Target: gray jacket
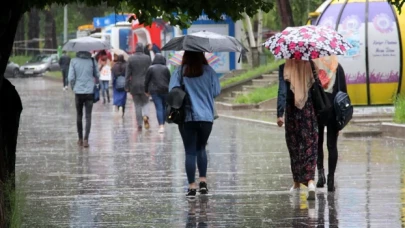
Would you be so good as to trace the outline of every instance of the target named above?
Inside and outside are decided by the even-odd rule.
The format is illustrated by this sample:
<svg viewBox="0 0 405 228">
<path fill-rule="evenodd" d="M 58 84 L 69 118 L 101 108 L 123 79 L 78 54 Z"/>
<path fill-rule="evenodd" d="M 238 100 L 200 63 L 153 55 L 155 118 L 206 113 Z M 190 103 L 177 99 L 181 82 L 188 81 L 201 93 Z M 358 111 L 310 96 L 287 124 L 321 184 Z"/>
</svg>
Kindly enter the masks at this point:
<svg viewBox="0 0 405 228">
<path fill-rule="evenodd" d="M 150 66 L 147 72 L 145 82 L 145 92 L 152 94 L 167 94 L 171 75 L 169 70 L 167 66 L 166 65 L 166 61 L 165 57 L 160 54 L 156 54 L 156 55 L 153 61 L 152 66 Z"/>
<path fill-rule="evenodd" d="M 133 95 L 140 94 L 144 94 L 145 90 L 144 86 L 146 73 L 148 69 L 151 64 L 151 59 L 149 55 L 144 54 L 144 47 L 142 43 L 138 43 L 136 46 L 136 50 L 135 54 L 128 59 L 126 73 L 126 88 L 129 88 L 131 94 Z"/>
<path fill-rule="evenodd" d="M 97 64 L 93 58 L 91 58 L 91 53 L 87 52 L 78 52 L 75 59 L 74 57 L 70 63 L 68 79 L 71 85 L 73 91 L 77 94 L 92 94 L 94 91 L 95 80 L 97 83 L 100 76 L 99 71 L 97 67 Z"/>
</svg>

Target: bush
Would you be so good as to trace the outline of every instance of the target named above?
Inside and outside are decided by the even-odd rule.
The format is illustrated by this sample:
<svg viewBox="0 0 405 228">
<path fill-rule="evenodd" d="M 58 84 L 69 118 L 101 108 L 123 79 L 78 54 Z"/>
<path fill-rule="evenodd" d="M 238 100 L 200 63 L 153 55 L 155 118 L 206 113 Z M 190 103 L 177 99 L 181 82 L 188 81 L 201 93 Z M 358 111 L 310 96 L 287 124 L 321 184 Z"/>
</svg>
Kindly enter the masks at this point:
<svg viewBox="0 0 405 228">
<path fill-rule="evenodd" d="M 395 109 L 394 118 L 394 122 L 396 123 L 405 124 L 405 95 L 398 95 L 395 100 L 394 103 Z"/>
<path fill-rule="evenodd" d="M 33 57 L 31 56 L 21 55 L 19 56 L 14 56 L 10 57 L 10 61 L 15 63 L 19 65 L 19 66 L 23 65 L 27 62 Z"/>
<path fill-rule="evenodd" d="M 235 98 L 234 103 L 241 104 L 257 104 L 264 101 L 271 99 L 276 98 L 278 93 L 278 84 L 277 84 L 266 87 L 256 89 L 249 93 L 245 95 L 240 95 Z"/>
</svg>

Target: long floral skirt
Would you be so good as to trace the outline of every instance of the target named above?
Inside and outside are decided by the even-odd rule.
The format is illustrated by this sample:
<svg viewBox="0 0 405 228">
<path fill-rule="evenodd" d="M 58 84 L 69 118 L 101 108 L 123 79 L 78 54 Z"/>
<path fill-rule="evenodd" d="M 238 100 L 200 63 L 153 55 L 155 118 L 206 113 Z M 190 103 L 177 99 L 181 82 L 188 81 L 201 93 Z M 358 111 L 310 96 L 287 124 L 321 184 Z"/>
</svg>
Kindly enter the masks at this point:
<svg viewBox="0 0 405 228">
<path fill-rule="evenodd" d="M 290 156 L 291 164 L 291 169 L 293 176 L 294 182 L 306 184 L 311 180 L 314 180 L 317 161 L 318 143 L 318 125 L 316 116 L 311 98 L 309 98 L 302 110 L 296 108 L 294 104 L 288 104 L 291 102 L 287 102 L 286 107 L 285 121 L 286 137 L 286 141 Z"/>
</svg>

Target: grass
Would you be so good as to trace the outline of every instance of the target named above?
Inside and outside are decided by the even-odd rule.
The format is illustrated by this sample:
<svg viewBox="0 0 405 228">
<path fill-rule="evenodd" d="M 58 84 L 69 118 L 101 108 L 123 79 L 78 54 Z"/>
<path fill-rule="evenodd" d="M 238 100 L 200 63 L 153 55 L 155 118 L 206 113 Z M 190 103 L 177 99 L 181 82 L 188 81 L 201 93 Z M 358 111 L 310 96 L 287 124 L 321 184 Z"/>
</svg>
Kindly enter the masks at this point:
<svg viewBox="0 0 405 228">
<path fill-rule="evenodd" d="M 398 95 L 395 100 L 394 103 L 395 109 L 394 118 L 394 122 L 397 123 L 401 124 L 405 124 L 405 95 Z"/>
<path fill-rule="evenodd" d="M 13 228 L 18 228 L 22 227 L 23 215 L 22 215 L 26 202 L 25 184 L 26 184 L 28 179 L 28 175 L 26 174 L 21 174 L 16 182 L 16 183 L 20 183 L 19 184 L 18 188 L 13 188 L 11 178 L 14 178 L 14 176 L 10 178 L 10 181 L 8 181 L 3 185 L 4 189 L 5 197 L 5 201 L 11 205 L 11 211 L 7 211 L 5 215 L 6 215 L 6 220 L 9 221 L 10 226 L 8 227 Z"/>
<path fill-rule="evenodd" d="M 44 75 L 51 77 L 58 78 L 62 78 L 62 72 L 60 71 L 49 71 Z"/>
<path fill-rule="evenodd" d="M 10 61 L 15 63 L 21 66 L 22 65 L 24 64 L 32 58 L 32 56 L 29 56 L 21 55 L 19 56 L 12 56 L 10 57 Z"/>
<path fill-rule="evenodd" d="M 280 61 L 274 61 L 268 64 L 264 65 L 258 67 L 247 71 L 248 72 L 243 73 L 238 76 L 227 79 L 221 82 L 221 87 L 224 87 L 241 81 L 252 78 L 258 75 L 265 74 L 263 73 L 268 73 L 269 71 L 277 69 L 277 67 L 282 63 L 281 59 Z"/>
<path fill-rule="evenodd" d="M 239 104 L 257 104 L 264 101 L 271 99 L 276 98 L 278 93 L 278 84 L 277 84 L 266 87 L 256 89 L 249 93 L 244 95 L 239 95 L 235 98 L 234 103 Z"/>
</svg>

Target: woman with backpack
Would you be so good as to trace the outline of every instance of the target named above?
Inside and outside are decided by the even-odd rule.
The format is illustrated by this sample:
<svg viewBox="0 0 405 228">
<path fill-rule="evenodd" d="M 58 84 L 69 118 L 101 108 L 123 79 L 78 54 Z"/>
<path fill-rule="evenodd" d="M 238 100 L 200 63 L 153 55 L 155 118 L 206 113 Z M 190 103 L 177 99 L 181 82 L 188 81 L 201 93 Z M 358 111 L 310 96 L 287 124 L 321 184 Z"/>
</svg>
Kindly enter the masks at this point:
<svg viewBox="0 0 405 228">
<path fill-rule="evenodd" d="M 317 163 L 318 173 L 318 178 L 317 187 L 322 188 L 327 182 L 327 188 L 329 192 L 335 191 L 334 180 L 334 174 L 336 169 L 338 157 L 337 142 L 338 140 L 339 130 L 337 126 L 336 115 L 334 108 L 332 108 L 326 125 L 320 124 L 318 126 L 319 131 L 318 150 L 318 159 Z M 345 73 L 342 67 L 338 62 L 337 56 L 330 56 L 313 60 L 319 70 L 318 71 L 319 78 L 326 93 L 331 103 L 334 104 L 335 97 L 339 91 L 347 93 L 347 87 L 345 77 Z M 327 181 L 326 181 L 323 162 L 324 156 L 323 144 L 324 140 L 324 134 L 325 126 L 327 129 L 327 146 L 329 155 L 328 158 L 328 170 Z"/>
<path fill-rule="evenodd" d="M 148 96 L 152 95 L 152 99 L 155 105 L 158 122 L 160 127 L 159 129 L 159 133 L 164 133 L 164 127 L 166 115 L 166 100 L 168 92 L 168 88 L 171 75 L 169 70 L 166 64 L 166 60 L 164 56 L 160 54 L 156 54 L 154 59 L 146 74 L 145 81 L 145 94 Z"/>
<path fill-rule="evenodd" d="M 186 93 L 187 105 L 185 107 L 185 117 L 184 122 L 179 123 L 178 127 L 182 138 L 185 149 L 185 166 L 189 185 L 186 197 L 192 199 L 196 197 L 197 189 L 197 185 L 195 180 L 196 164 L 197 163 L 199 174 L 199 191 L 202 196 L 208 194 L 207 179 L 207 165 L 206 144 L 210 135 L 213 126 L 214 116 L 214 98 L 220 94 L 220 85 L 219 80 L 213 68 L 209 66 L 207 60 L 202 52 L 197 52 L 185 51 L 182 60 L 182 64 L 173 74 L 170 80 L 169 91 L 184 85 L 184 89 Z"/>
<path fill-rule="evenodd" d="M 118 112 L 121 106 L 122 110 L 122 116 L 124 116 L 127 97 L 127 93 L 125 89 L 125 83 L 126 67 L 127 65 L 124 59 L 124 55 L 119 55 L 112 69 L 113 87 L 113 105 L 117 106 L 117 110 Z"/>
</svg>

